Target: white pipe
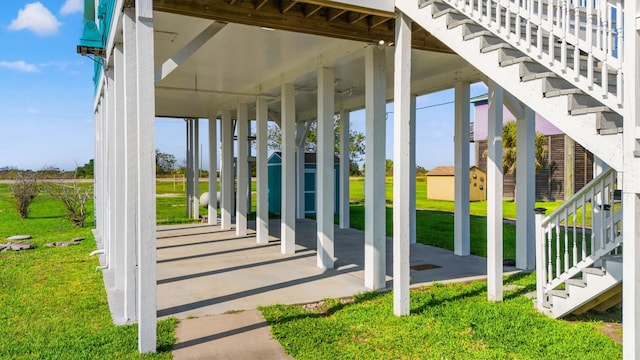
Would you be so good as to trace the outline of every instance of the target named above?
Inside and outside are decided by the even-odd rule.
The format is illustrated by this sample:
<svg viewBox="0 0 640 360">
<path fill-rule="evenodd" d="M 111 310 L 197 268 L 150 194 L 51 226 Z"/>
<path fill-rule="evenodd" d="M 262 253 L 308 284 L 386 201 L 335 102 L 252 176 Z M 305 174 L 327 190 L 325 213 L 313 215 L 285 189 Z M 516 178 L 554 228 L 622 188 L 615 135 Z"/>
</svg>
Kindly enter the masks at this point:
<svg viewBox="0 0 640 360">
<path fill-rule="evenodd" d="M 99 254 L 104 254 L 104 249 L 99 249 L 92 251 L 89 255 L 89 256 L 93 256 Z"/>
</svg>

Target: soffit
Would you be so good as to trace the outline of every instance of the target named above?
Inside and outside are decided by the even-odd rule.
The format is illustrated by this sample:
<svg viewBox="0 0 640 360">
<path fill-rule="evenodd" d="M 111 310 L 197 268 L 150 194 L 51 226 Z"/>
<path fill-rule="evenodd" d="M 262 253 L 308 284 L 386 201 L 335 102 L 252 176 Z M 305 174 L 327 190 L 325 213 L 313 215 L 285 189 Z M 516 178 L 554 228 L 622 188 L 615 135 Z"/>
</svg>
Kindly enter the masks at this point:
<svg viewBox="0 0 640 360">
<path fill-rule="evenodd" d="M 156 116 L 177 117 L 205 117 L 216 114 L 221 110 L 233 110 L 240 101 L 253 104 L 258 96 L 267 97 L 271 112 L 279 112 L 280 83 L 294 83 L 296 90 L 296 108 L 300 118 L 312 118 L 316 110 L 316 71 L 319 66 L 334 67 L 336 80 L 336 109 L 356 109 L 364 107 L 364 48 L 379 45 L 374 43 L 294 32 L 233 23 L 218 23 L 221 29 L 174 71 L 156 84 Z M 414 48 L 412 65 L 413 93 L 420 94 L 452 87 L 456 81 L 477 81 L 481 79 L 480 74 L 457 55 L 441 52 L 425 51 Z M 155 41 L 154 45 L 156 69 L 215 21 L 205 18 L 155 11 L 154 16 Z M 387 98 L 391 100 L 393 89 L 393 47 L 388 44 L 381 46 L 385 49 L 387 62 Z"/>
</svg>

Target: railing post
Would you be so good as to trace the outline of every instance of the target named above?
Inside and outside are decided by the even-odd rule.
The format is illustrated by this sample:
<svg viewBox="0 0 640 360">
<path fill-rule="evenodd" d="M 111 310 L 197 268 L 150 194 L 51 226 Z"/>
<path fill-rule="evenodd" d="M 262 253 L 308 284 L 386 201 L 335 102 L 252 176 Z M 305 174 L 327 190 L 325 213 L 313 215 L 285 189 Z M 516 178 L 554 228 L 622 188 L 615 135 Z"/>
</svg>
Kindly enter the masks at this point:
<svg viewBox="0 0 640 360">
<path fill-rule="evenodd" d="M 538 311 L 542 311 L 544 302 L 545 271 L 546 271 L 545 260 L 544 232 L 542 228 L 542 223 L 545 217 L 546 212 L 546 208 L 535 208 L 535 220 L 536 242 L 536 289 L 537 307 Z"/>
</svg>

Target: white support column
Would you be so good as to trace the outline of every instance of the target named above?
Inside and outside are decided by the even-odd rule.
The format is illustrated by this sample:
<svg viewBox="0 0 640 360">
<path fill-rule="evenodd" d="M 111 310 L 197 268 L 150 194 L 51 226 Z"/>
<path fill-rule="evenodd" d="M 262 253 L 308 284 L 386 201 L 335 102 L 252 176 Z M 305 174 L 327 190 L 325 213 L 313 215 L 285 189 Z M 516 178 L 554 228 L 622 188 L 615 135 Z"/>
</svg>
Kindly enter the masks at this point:
<svg viewBox="0 0 640 360">
<path fill-rule="evenodd" d="M 247 233 L 247 192 L 249 184 L 248 179 L 249 172 L 248 171 L 248 108 L 246 103 L 240 103 L 237 108 L 237 161 L 236 159 L 237 175 L 236 204 L 236 236 L 245 236 Z"/>
<path fill-rule="evenodd" d="M 108 269 L 110 262 L 110 225 L 109 218 L 110 214 L 109 203 L 109 183 L 108 179 L 109 169 L 108 144 L 108 119 L 109 107 L 108 90 L 109 84 L 107 79 L 104 84 L 100 112 L 101 116 L 100 127 L 100 146 L 101 160 L 100 165 L 101 171 L 99 180 L 101 184 L 101 208 L 102 212 L 101 221 L 101 235 L 104 252 L 104 264 Z"/>
<path fill-rule="evenodd" d="M 638 262 L 640 245 L 640 189 L 631 187 L 626 187 L 630 181 L 638 181 L 637 174 L 630 174 L 624 173 L 622 201 L 623 213 L 623 239 L 630 239 L 624 241 L 623 260 L 623 307 L 622 311 L 623 331 L 623 359 L 636 359 L 640 358 L 640 260 Z"/>
<path fill-rule="evenodd" d="M 281 220 L 281 252 L 284 254 L 291 254 L 295 252 L 295 237 L 296 213 L 295 208 L 296 200 L 295 191 L 290 191 L 295 188 L 295 129 L 296 125 L 295 102 L 295 89 L 293 84 L 283 84 L 281 87 L 281 126 L 282 142 L 282 175 L 281 179 L 282 183 Z"/>
<path fill-rule="evenodd" d="M 194 175 L 193 162 L 193 130 L 194 132 L 193 123 L 193 119 L 189 118 L 184 119 L 186 126 L 186 167 L 185 171 L 186 193 L 186 202 L 187 218 L 192 218 L 193 214 L 193 207 L 192 203 L 193 197 L 193 179 Z"/>
<path fill-rule="evenodd" d="M 222 111 L 221 116 L 222 169 L 221 174 L 221 230 L 230 230 L 233 204 L 234 198 L 234 177 L 233 134 L 233 123 L 229 111 Z"/>
<path fill-rule="evenodd" d="M 136 29 L 137 85 L 138 155 L 138 175 L 139 179 L 138 188 L 138 261 L 138 343 L 140 353 L 156 352 L 156 321 L 157 317 L 156 286 L 156 220 L 155 145 L 155 99 L 154 76 L 154 44 L 152 0 L 136 0 Z"/>
<path fill-rule="evenodd" d="M 409 140 L 410 158 L 409 162 L 410 170 L 410 184 L 409 193 L 410 197 L 409 202 L 409 241 L 411 245 L 417 243 L 416 232 L 416 94 L 410 94 L 410 123 L 409 125 L 410 129 Z"/>
<path fill-rule="evenodd" d="M 349 197 L 350 193 L 349 188 L 350 162 L 350 143 L 349 139 L 350 127 L 350 112 L 344 109 L 340 114 L 340 119 L 341 123 L 340 130 L 340 155 L 339 196 L 340 200 L 339 219 L 339 227 L 342 229 L 346 229 L 350 228 L 350 214 Z"/>
<path fill-rule="evenodd" d="M 320 67 L 318 71 L 318 88 L 317 107 L 318 111 L 317 122 L 317 143 L 316 180 L 317 252 L 317 266 L 326 269 L 334 267 L 334 218 L 335 196 L 334 151 L 334 98 L 335 94 L 334 83 L 334 69 Z"/>
<path fill-rule="evenodd" d="M 534 213 L 535 203 L 535 112 L 530 108 L 525 106 L 524 113 L 524 117 L 517 119 L 516 160 L 517 165 L 516 178 L 517 189 L 516 194 L 516 267 L 519 269 L 530 270 L 534 269 L 536 265 L 535 256 L 535 215 Z"/>
<path fill-rule="evenodd" d="M 489 98 L 488 129 L 487 185 L 487 275 L 488 301 L 502 301 L 503 297 L 503 215 L 502 205 L 503 185 L 502 144 L 503 94 L 503 89 L 490 79 L 488 84 Z M 468 186 L 468 180 L 465 185 Z"/>
<path fill-rule="evenodd" d="M 115 173 L 116 162 L 115 161 L 115 123 L 116 119 L 115 112 L 115 75 L 113 67 L 111 65 L 107 72 L 107 89 L 106 87 L 107 101 L 106 136 L 105 140 L 107 159 L 107 170 L 105 179 L 107 182 L 106 191 L 107 189 L 107 225 L 108 229 L 107 233 L 108 251 L 108 268 L 113 270 L 116 259 L 115 253 L 116 251 L 116 239 L 115 234 L 117 230 L 117 225 L 115 221 L 115 204 L 116 200 L 115 185 L 116 178 Z"/>
<path fill-rule="evenodd" d="M 211 115 L 209 118 L 208 128 L 209 148 L 209 170 L 208 189 L 209 193 L 208 216 L 208 225 L 217 225 L 217 210 L 218 206 L 217 201 L 217 173 L 218 169 L 217 158 L 217 119 L 215 115 Z"/>
<path fill-rule="evenodd" d="M 98 185 L 99 202 L 98 219 L 98 228 L 103 248 L 105 252 L 105 261 L 108 265 L 108 244 L 106 244 L 107 235 L 106 224 L 106 216 L 107 212 L 106 205 L 106 195 L 105 166 L 106 158 L 104 148 L 104 143 L 106 140 L 105 125 L 106 100 L 104 94 L 102 94 L 99 107 L 98 138 L 98 148 L 97 161 L 95 165 L 98 171 L 95 175 L 96 181 Z"/>
<path fill-rule="evenodd" d="M 116 195 L 115 204 L 115 215 L 116 231 L 114 235 L 116 239 L 115 260 L 114 267 L 115 289 L 120 291 L 124 290 L 125 278 L 126 228 L 124 225 L 127 221 L 125 216 L 126 202 L 126 156 L 125 149 L 126 145 L 125 138 L 126 133 L 124 79 L 124 68 L 123 45 L 120 43 L 115 45 L 114 50 L 115 92 L 114 96 L 115 106 L 115 167 L 114 172 L 115 176 L 114 191 Z"/>
<path fill-rule="evenodd" d="M 199 134 L 199 118 L 192 119 L 193 123 L 193 138 L 192 142 L 193 160 L 193 174 L 192 197 L 192 219 L 200 219 L 199 210 L 199 189 L 200 167 L 200 157 Z"/>
<path fill-rule="evenodd" d="M 365 160 L 366 169 L 365 182 L 365 286 L 372 290 L 386 288 L 386 218 L 385 183 L 386 161 L 385 157 L 386 145 L 386 82 L 385 51 L 375 46 L 369 46 L 365 51 L 365 131 L 366 135 L 365 142 L 366 155 Z"/>
<path fill-rule="evenodd" d="M 470 84 L 467 82 L 457 82 L 455 85 L 455 114 L 454 137 L 454 148 L 455 170 L 454 181 L 455 185 L 454 206 L 454 254 L 461 256 L 468 256 L 470 253 L 470 188 L 469 184 L 470 154 L 469 145 L 470 123 Z"/>
<path fill-rule="evenodd" d="M 297 193 L 296 202 L 296 217 L 299 219 L 304 219 L 306 206 L 305 201 L 305 149 L 304 145 L 306 136 L 304 137 L 306 127 L 304 122 L 298 122 L 297 125 L 296 136 L 297 140 L 296 153 L 296 189 Z"/>
<path fill-rule="evenodd" d="M 409 290 L 410 280 L 409 264 L 410 260 L 410 238 L 411 198 L 415 196 L 415 192 L 411 188 L 411 176 L 413 167 L 415 188 L 415 163 L 411 156 L 412 141 L 405 140 L 411 138 L 412 120 L 411 69 L 411 20 L 399 11 L 396 15 L 395 37 L 396 41 L 394 59 L 395 66 L 394 75 L 394 140 L 393 225 L 393 278 L 394 314 L 398 316 L 409 315 L 410 311 L 410 294 Z"/>
<path fill-rule="evenodd" d="M 102 163 L 101 154 L 101 123 L 102 123 L 101 106 L 102 100 L 97 105 L 94 114 L 94 216 L 96 240 L 98 241 L 98 237 L 102 238 L 102 229 L 101 218 L 102 214 L 101 197 L 101 161 Z"/>
<path fill-rule="evenodd" d="M 138 133 L 137 112 L 137 87 L 136 75 L 137 67 L 135 26 L 135 13 L 133 8 L 124 9 L 123 23 L 123 42 L 125 62 L 125 115 L 126 119 L 125 140 L 125 154 L 126 158 L 125 175 L 126 200 L 125 211 L 125 249 L 124 321 L 138 321 L 137 307 L 137 254 L 137 216 L 138 200 L 137 196 L 138 186 L 138 152 L 137 139 Z"/>
<path fill-rule="evenodd" d="M 269 229 L 268 196 L 268 171 L 267 154 L 268 156 L 267 141 L 268 113 L 268 103 L 266 99 L 258 98 L 256 106 L 256 135 L 257 139 L 256 152 L 257 196 L 256 231 L 256 239 L 257 243 L 262 244 L 268 243 Z"/>
<path fill-rule="evenodd" d="M 623 358 L 628 359 L 635 359 L 640 358 L 640 263 L 639 259 L 640 255 L 640 156 L 640 146 L 638 138 L 640 137 L 640 107 L 637 100 L 640 96 L 640 21 L 640 6 L 637 1 L 629 1 L 624 3 L 624 42 L 623 61 L 625 81 L 624 96 L 624 119 L 623 148 L 624 166 L 622 175 L 623 237 L 624 244 L 623 259 Z"/>
</svg>

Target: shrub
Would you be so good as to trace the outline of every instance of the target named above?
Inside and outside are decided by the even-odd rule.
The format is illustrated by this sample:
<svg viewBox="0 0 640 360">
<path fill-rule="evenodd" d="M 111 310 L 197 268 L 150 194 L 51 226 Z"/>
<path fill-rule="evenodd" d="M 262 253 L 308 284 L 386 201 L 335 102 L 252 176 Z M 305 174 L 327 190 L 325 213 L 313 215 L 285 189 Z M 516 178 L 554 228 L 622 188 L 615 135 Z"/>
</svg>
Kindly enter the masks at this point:
<svg viewBox="0 0 640 360">
<path fill-rule="evenodd" d="M 31 173 L 18 172 L 15 180 L 11 188 L 14 199 L 14 205 L 20 216 L 23 219 L 27 218 L 30 204 L 40 192 L 36 175 L 37 174 Z"/>
<path fill-rule="evenodd" d="M 56 200 L 62 201 L 67 211 L 67 218 L 73 222 L 78 227 L 84 227 L 84 222 L 88 215 L 87 210 L 87 203 L 92 195 L 92 186 L 81 186 L 75 181 L 71 183 L 64 183 L 50 182 L 44 183 L 43 187 L 44 191 Z"/>
</svg>

